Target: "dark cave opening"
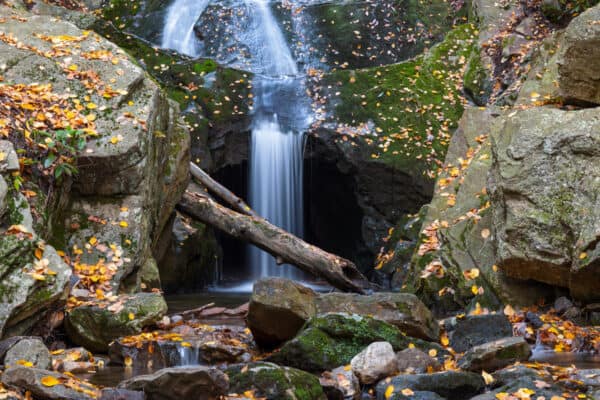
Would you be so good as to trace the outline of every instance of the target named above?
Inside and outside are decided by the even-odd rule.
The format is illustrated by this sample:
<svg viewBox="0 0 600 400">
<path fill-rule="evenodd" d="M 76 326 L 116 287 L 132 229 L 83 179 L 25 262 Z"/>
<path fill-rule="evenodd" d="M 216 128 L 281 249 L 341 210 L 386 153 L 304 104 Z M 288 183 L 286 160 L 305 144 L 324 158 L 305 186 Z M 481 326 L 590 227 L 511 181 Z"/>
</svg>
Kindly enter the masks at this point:
<svg viewBox="0 0 600 400">
<path fill-rule="evenodd" d="M 373 259 L 373 254 L 367 249 L 362 236 L 362 226 L 363 212 L 357 202 L 353 176 L 340 172 L 334 162 L 317 157 L 309 157 L 304 160 L 304 190 L 305 240 L 325 250 L 349 259 L 363 267 L 369 266 Z M 248 256 L 248 245 L 223 233 L 217 232 L 217 237 L 222 249 L 223 259 L 223 276 L 225 281 L 242 281 L 249 275 Z M 215 179 L 243 199 L 248 199 L 248 161 L 220 168 L 212 174 Z"/>
</svg>

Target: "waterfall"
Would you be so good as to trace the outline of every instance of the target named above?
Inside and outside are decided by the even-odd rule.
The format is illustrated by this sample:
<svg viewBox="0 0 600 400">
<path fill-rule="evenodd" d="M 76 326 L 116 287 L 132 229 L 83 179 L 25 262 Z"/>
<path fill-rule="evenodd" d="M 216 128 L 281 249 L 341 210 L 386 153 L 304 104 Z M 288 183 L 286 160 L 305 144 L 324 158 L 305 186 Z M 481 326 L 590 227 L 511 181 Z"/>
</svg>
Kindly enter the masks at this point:
<svg viewBox="0 0 600 400">
<path fill-rule="evenodd" d="M 253 81 L 254 112 L 252 126 L 249 167 L 249 202 L 256 212 L 274 224 L 298 236 L 303 236 L 303 160 L 304 132 L 309 124 L 311 116 L 309 101 L 305 93 L 304 76 L 300 74 L 285 37 L 273 14 L 268 0 L 242 0 L 251 22 L 245 31 L 235 33 L 239 40 L 249 51 L 251 58 L 245 65 L 255 74 Z M 162 45 L 193 56 L 199 56 L 199 45 L 194 33 L 194 24 L 207 6 L 208 0 L 176 0 L 169 9 L 165 26 Z M 278 266 L 272 256 L 254 246 L 250 248 L 250 278 L 254 280 L 265 276 L 281 276 L 298 279 L 304 275 L 291 266 Z"/>
<path fill-rule="evenodd" d="M 209 0 L 176 0 L 168 9 L 163 31 L 161 47 L 172 49 L 184 54 L 194 57 L 198 55 L 198 43 L 194 31 L 194 27 L 197 21 L 208 5 Z"/>
</svg>

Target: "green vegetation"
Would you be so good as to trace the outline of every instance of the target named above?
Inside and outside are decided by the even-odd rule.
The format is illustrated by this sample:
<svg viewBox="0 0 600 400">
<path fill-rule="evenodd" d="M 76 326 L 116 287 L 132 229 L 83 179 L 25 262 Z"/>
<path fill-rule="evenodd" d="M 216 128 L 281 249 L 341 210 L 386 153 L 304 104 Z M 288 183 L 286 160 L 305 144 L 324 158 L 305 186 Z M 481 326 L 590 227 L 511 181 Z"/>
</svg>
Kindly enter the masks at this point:
<svg viewBox="0 0 600 400">
<path fill-rule="evenodd" d="M 350 71 L 338 71 L 325 76 L 324 86 L 332 85 L 329 101 L 333 108 L 336 120 L 354 127 L 371 121 L 375 127 L 363 139 L 372 149 L 372 156 L 403 170 L 433 172 L 443 160 L 451 134 L 463 112 L 462 85 L 462 71 L 475 44 L 476 31 L 474 25 L 466 24 L 457 27 L 448 34 L 445 40 L 426 53 L 410 61 L 389 66 Z"/>
</svg>

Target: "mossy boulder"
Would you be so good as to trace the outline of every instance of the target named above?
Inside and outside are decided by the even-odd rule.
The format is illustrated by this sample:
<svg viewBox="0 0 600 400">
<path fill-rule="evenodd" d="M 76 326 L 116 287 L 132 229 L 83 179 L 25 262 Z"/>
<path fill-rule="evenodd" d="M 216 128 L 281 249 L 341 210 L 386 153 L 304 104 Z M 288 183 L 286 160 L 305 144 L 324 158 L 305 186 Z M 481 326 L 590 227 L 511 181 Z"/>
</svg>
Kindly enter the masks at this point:
<svg viewBox="0 0 600 400">
<path fill-rule="evenodd" d="M 420 239 L 417 244 L 402 290 L 413 292 L 436 313 L 443 315 L 453 310 L 481 308 L 498 309 L 502 303 L 530 305 L 549 294 L 548 288 L 541 285 L 530 285 L 508 277 L 496 267 L 494 240 L 492 233 L 492 214 L 490 210 L 489 196 L 486 188 L 488 176 L 492 164 L 491 141 L 487 134 L 494 122 L 503 112 L 493 108 L 483 109 L 467 108 L 451 141 L 444 165 L 436 183 L 435 194 L 430 204 L 425 207 Z M 396 270 L 402 271 L 402 265 L 395 265 Z"/>
<path fill-rule="evenodd" d="M 230 387 L 228 392 L 233 393 L 241 394 L 247 391 L 253 391 L 254 396 L 264 398 L 270 400 L 322 400 L 327 399 L 317 377 L 304 371 L 294 368 L 284 367 L 268 362 L 256 362 L 249 364 L 242 364 L 228 367 L 225 371 L 229 378 Z"/>
<path fill-rule="evenodd" d="M 134 335 L 140 333 L 144 327 L 151 325 L 160 320 L 167 310 L 167 305 L 162 295 L 155 293 L 140 293 L 132 295 L 122 295 L 113 303 L 80 306 L 67 311 L 65 322 L 66 333 L 73 342 L 84 347 L 90 351 L 107 352 L 109 347 L 109 343 L 120 337 Z"/>
<path fill-rule="evenodd" d="M 366 295 L 343 293 L 318 294 L 311 289 L 290 280 L 281 278 L 264 278 L 255 283 L 250 301 L 248 317 L 248 325 L 258 343 L 263 346 L 272 347 L 280 344 L 294 337 L 300 330 L 307 320 L 320 314 L 335 313 L 344 313 L 368 316 L 392 324 L 408 335 L 428 340 L 436 341 L 439 335 L 437 323 L 429 310 L 416 296 L 406 293 L 387 293 L 383 292 Z"/>
<path fill-rule="evenodd" d="M 411 344 L 426 351 L 430 349 L 436 349 L 440 355 L 443 351 L 440 345 L 407 336 L 396 327 L 385 322 L 363 316 L 339 313 L 337 314 L 327 314 L 311 318 L 306 324 L 303 329 L 295 338 L 283 345 L 281 349 L 269 357 L 269 361 L 309 371 L 319 371 L 330 370 L 338 366 L 347 364 L 370 343 L 378 341 L 388 341 L 396 351 L 404 350 Z"/>
</svg>

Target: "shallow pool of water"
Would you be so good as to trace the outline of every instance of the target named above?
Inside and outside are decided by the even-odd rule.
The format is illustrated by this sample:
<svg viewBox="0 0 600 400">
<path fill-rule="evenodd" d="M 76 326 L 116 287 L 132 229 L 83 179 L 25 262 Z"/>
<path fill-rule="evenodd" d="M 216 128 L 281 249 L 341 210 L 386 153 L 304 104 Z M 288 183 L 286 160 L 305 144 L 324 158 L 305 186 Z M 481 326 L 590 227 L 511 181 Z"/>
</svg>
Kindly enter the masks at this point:
<svg viewBox="0 0 600 400">
<path fill-rule="evenodd" d="M 582 352 L 580 353 L 574 353 L 562 352 L 558 353 L 553 351 L 534 351 L 530 361 L 534 362 L 547 363 L 562 366 L 569 366 L 573 365 L 579 369 L 593 369 L 600 368 L 600 355 Z"/>
</svg>

